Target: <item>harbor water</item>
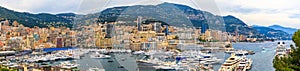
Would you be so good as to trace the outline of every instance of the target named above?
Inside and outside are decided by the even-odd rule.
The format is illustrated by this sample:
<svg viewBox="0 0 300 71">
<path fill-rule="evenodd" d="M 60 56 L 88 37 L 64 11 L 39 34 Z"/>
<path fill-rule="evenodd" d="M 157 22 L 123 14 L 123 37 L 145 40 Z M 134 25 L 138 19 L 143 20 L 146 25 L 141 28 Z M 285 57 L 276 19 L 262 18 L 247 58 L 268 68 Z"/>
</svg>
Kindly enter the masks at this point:
<svg viewBox="0 0 300 71">
<path fill-rule="evenodd" d="M 239 50 L 252 50 L 256 53 L 253 55 L 247 55 L 247 57 L 252 59 L 253 61 L 252 67 L 250 71 L 274 71 L 273 64 L 272 62 L 275 55 L 276 45 L 277 47 L 277 42 L 268 42 L 254 43 L 250 43 L 243 42 L 239 43 L 233 43 L 233 45 L 234 49 Z M 77 61 L 80 65 L 79 68 L 82 69 L 87 69 L 91 67 L 94 67 L 103 68 L 107 71 L 136 71 L 138 70 L 137 65 L 135 61 L 136 59 L 135 60 L 136 57 L 130 54 L 126 53 L 114 53 L 116 54 L 111 54 L 112 58 L 108 59 L 91 59 L 88 54 L 87 54 L 81 59 Z M 223 52 L 217 52 L 219 53 L 214 53 L 218 58 L 227 59 L 230 55 L 231 54 L 226 54 Z M 222 63 L 214 65 L 213 66 L 215 71 L 218 71 L 223 62 Z M 283 41 L 286 42 L 286 46 L 289 47 L 290 44 L 294 44 L 293 43 L 292 41 Z M 154 69 L 138 69 L 141 71 L 154 71 Z"/>
<path fill-rule="evenodd" d="M 272 63 L 275 56 L 276 49 L 278 41 L 274 42 L 270 42 L 256 43 L 237 43 L 233 45 L 235 46 L 232 46 L 236 49 L 251 50 L 252 50 L 256 53 L 253 55 L 248 55 L 247 57 L 252 59 L 253 61 L 252 67 L 250 71 L 275 71 L 274 66 L 273 68 L 273 63 Z M 288 47 L 289 48 L 291 44 L 293 45 L 295 44 L 291 41 L 283 41 L 286 43 L 286 47 Z M 264 51 L 263 49 L 264 47 Z"/>
<path fill-rule="evenodd" d="M 273 68 L 273 63 L 272 63 L 275 56 L 275 55 L 277 44 L 280 41 L 276 41 L 274 42 L 269 42 L 253 43 L 248 43 L 244 42 L 238 43 L 233 43 L 233 45 L 234 49 L 239 50 L 252 50 L 256 53 L 253 55 L 247 55 L 247 58 L 251 58 L 253 61 L 252 66 L 250 70 L 251 71 L 275 71 L 274 66 Z M 293 45 L 295 44 L 291 41 L 282 41 L 286 43 L 286 47 L 288 47 L 289 48 L 291 44 Z M 219 65 L 214 65 L 214 70 L 216 71 L 220 68 L 221 64 Z M 226 59 L 231 56 L 229 55 L 231 54 L 225 54 L 224 58 Z M 220 55 L 220 53 L 217 54 Z M 223 55 L 222 53 L 221 55 Z"/>
</svg>

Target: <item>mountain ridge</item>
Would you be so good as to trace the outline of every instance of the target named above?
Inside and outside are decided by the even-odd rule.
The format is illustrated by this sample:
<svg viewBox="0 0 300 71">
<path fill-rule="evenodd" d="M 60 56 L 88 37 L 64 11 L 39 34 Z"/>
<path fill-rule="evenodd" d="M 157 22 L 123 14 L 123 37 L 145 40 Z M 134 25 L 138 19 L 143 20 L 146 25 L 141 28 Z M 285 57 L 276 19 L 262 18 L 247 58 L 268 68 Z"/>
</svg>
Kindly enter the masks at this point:
<svg viewBox="0 0 300 71">
<path fill-rule="evenodd" d="M 12 10 L 2 7 L 0 7 L 0 18 L 6 19 L 14 21 L 18 21 L 19 22 L 25 26 L 30 27 L 38 26 L 40 27 L 57 26 L 70 26 L 70 22 L 72 22 L 72 21 L 62 17 L 57 16 L 53 14 L 45 13 L 32 14 L 27 12 L 19 12 Z"/>
<path fill-rule="evenodd" d="M 206 27 L 201 24 L 208 25 L 209 27 L 209 29 L 227 31 L 225 32 L 235 33 L 236 28 L 235 28 L 232 27 L 239 26 L 244 26 L 236 29 L 240 30 L 238 33 L 242 34 L 247 35 L 251 34 L 258 35 L 258 32 L 254 30 L 254 29 L 250 27 L 245 23 L 239 19 L 235 17 L 229 15 L 228 17 L 224 16 L 215 15 L 209 12 L 195 9 L 185 5 L 170 3 L 166 3 L 166 2 L 161 4 L 155 5 L 138 5 L 132 6 L 117 7 L 109 8 L 102 11 L 100 17 L 102 21 L 105 21 L 106 19 L 106 22 L 120 20 L 121 17 L 132 18 L 129 20 L 135 20 L 139 15 L 152 14 L 143 11 L 145 10 L 138 10 L 141 9 L 150 8 L 146 10 L 150 10 L 153 11 L 150 9 L 156 8 L 159 12 L 154 13 L 156 14 L 165 13 L 164 15 L 174 18 L 173 21 L 168 21 L 168 20 L 166 21 L 173 24 L 174 20 L 177 22 L 177 24 L 175 22 L 175 26 L 176 24 L 178 27 L 178 23 L 182 21 L 177 21 L 175 20 L 182 20 L 182 17 L 181 19 L 177 19 L 175 18 L 182 15 L 187 16 L 187 18 L 183 18 L 184 19 L 188 19 L 192 24 L 192 26 L 197 27 Z M 164 19 L 163 17 L 155 16 L 153 17 L 158 18 L 161 20 L 165 20 Z M 132 15 L 132 13 L 139 14 L 137 15 Z M 177 11 L 180 13 L 176 13 L 172 11 Z M 161 10 L 159 8 L 165 8 L 163 9 L 165 10 Z M 130 7 L 131 8 L 135 9 L 131 11 Z M 168 11 L 168 13 L 163 12 L 165 11 Z M 128 7 L 129 7 L 130 11 L 129 11 L 128 10 Z M 238 24 L 235 24 L 236 23 L 234 22 L 238 22 Z M 155 6 L 159 7 L 158 9 Z M 110 15 L 114 15 L 115 16 L 110 16 Z M 178 15 L 179 16 L 174 16 L 174 15 Z M 230 24 L 234 24 L 234 26 Z M 128 11 L 129 12 L 128 14 L 127 11 Z M 118 19 L 115 18 L 118 17 Z M 182 25 L 183 24 L 179 24 L 180 25 Z M 144 12 L 140 12 L 141 11 L 142 11 Z M 127 16 L 130 15 L 132 16 Z"/>
<path fill-rule="evenodd" d="M 288 34 L 287 32 L 280 30 L 278 30 L 264 26 L 254 25 L 252 27 L 257 30 L 260 34 L 263 34 L 265 38 L 275 38 L 281 40 L 291 40 L 292 38 L 292 34 Z"/>
<path fill-rule="evenodd" d="M 272 25 L 267 27 L 277 30 L 280 30 L 285 32 L 289 34 L 294 34 L 298 29 L 295 28 L 285 27 L 278 25 Z"/>
</svg>

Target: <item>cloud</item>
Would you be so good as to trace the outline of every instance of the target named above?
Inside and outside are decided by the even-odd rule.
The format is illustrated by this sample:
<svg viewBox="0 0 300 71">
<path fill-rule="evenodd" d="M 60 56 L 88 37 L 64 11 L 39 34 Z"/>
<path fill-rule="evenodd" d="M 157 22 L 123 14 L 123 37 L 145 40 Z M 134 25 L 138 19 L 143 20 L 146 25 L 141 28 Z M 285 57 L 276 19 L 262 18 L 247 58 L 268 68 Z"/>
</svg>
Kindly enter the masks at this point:
<svg viewBox="0 0 300 71">
<path fill-rule="evenodd" d="M 292 18 L 298 18 L 300 21 L 300 14 L 295 14 L 288 17 Z"/>
<path fill-rule="evenodd" d="M 56 14 L 57 13 L 70 12 L 74 12 L 82 14 L 93 13 L 98 12 L 106 8 L 114 7 L 118 6 L 122 6 L 141 5 L 152 5 L 159 4 L 164 2 L 168 2 L 182 4 L 190 6 L 197 9 L 201 9 L 207 11 L 218 13 L 220 12 L 216 4 L 213 0 L 61 0 L 57 1 L 53 0 L 0 0 L 0 5 L 10 9 L 23 12 L 40 13 L 52 13 Z"/>
<path fill-rule="evenodd" d="M 0 0 L 0 5 L 10 9 L 23 12 L 40 13 L 53 13 L 70 12 L 75 12 L 73 11 L 77 10 L 78 5 L 80 4 L 80 0 L 62 0 L 58 1 L 48 0 Z"/>
<path fill-rule="evenodd" d="M 297 15 L 300 11 L 300 1 L 292 0 L 275 0 L 277 1 L 271 0 L 230 0 L 232 1 L 224 0 L 216 0 L 216 2 L 222 13 L 222 15 L 226 15 L 230 14 L 235 16 L 243 20 L 248 24 L 253 25 L 260 25 L 267 26 L 275 24 L 278 24 L 284 26 L 296 28 L 300 28 L 300 24 L 299 15 Z"/>
</svg>

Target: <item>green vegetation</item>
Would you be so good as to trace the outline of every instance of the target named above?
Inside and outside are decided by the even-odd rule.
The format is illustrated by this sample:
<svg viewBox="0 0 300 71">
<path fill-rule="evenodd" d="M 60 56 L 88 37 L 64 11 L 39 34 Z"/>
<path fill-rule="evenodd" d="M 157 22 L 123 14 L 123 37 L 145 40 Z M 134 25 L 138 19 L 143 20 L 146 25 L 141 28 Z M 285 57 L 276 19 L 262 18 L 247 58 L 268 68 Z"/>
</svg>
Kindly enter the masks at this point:
<svg viewBox="0 0 300 71">
<path fill-rule="evenodd" d="M 9 71 L 9 69 L 5 68 L 1 68 L 0 71 Z"/>
<path fill-rule="evenodd" d="M 9 20 L 11 24 L 12 23 L 14 22 L 12 21 L 16 21 L 20 23 L 21 24 L 22 24 L 27 27 L 32 27 L 36 26 L 41 27 L 46 27 L 50 26 L 59 27 L 65 26 L 63 27 L 72 27 L 72 24 L 70 24 L 74 21 L 71 19 L 65 18 L 60 15 L 54 15 L 45 13 L 35 14 L 28 13 L 24 12 L 18 12 L 4 8 L 5 7 L 0 7 L 0 19 L 1 17 L 0 21 Z"/>
<path fill-rule="evenodd" d="M 276 57 L 275 58 L 273 61 L 273 66 L 276 70 L 277 71 L 300 71 L 300 48 L 298 48 L 300 45 L 300 30 L 298 30 L 293 36 L 293 40 L 296 45 L 296 47 L 295 47 L 291 45 L 292 52 L 287 56 L 285 57 L 280 58 Z"/>
<path fill-rule="evenodd" d="M 202 42 L 207 42 L 207 40 L 201 38 L 197 39 Z"/>
<path fill-rule="evenodd" d="M 179 39 L 179 36 L 176 35 L 174 39 Z"/>
<path fill-rule="evenodd" d="M 1 69 L 0 67 L 0 71 L 18 71 L 15 69 L 10 69 L 2 67 Z"/>
<path fill-rule="evenodd" d="M 300 45 L 300 30 L 299 30 L 296 32 L 295 33 L 293 36 L 293 40 L 296 45 L 296 47 L 299 47 Z"/>
</svg>

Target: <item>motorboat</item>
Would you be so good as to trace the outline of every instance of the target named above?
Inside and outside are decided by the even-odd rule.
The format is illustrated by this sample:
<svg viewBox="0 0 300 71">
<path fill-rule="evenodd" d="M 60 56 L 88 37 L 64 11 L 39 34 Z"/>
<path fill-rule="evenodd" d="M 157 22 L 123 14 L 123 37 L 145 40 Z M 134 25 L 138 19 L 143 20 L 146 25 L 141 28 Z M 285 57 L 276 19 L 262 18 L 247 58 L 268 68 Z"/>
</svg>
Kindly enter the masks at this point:
<svg viewBox="0 0 300 71">
<path fill-rule="evenodd" d="M 14 68 L 19 66 L 19 65 L 15 63 L 16 64 L 14 64 L 8 67 Z"/>
<path fill-rule="evenodd" d="M 8 62 L 2 65 L 7 66 L 12 66 L 16 64 L 17 63 L 10 62 Z"/>
<path fill-rule="evenodd" d="M 0 64 L 5 64 L 9 61 L 0 61 Z"/>
<path fill-rule="evenodd" d="M 108 62 L 113 62 L 113 60 L 108 60 Z"/>
<path fill-rule="evenodd" d="M 125 61 L 127 59 L 125 58 L 121 58 L 121 61 Z"/>
<path fill-rule="evenodd" d="M 118 68 L 124 68 L 124 66 L 120 65 L 122 66 L 118 66 Z"/>
</svg>

